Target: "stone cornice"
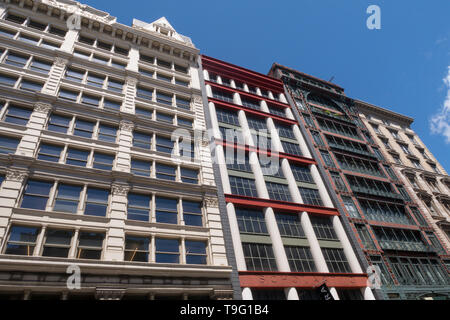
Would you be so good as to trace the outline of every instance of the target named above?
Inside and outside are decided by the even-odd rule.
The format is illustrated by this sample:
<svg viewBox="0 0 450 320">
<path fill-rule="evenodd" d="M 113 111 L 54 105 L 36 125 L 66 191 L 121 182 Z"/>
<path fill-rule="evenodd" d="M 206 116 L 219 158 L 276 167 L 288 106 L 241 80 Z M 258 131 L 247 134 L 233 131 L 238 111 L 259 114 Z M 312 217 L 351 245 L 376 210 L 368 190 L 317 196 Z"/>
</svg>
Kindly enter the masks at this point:
<svg viewBox="0 0 450 320">
<path fill-rule="evenodd" d="M 355 107 L 362 113 L 367 115 L 368 114 L 376 114 L 382 116 L 383 118 L 390 119 L 395 119 L 402 123 L 406 124 L 410 126 L 414 123 L 414 119 L 410 117 L 385 109 L 360 100 L 354 100 L 355 102 Z"/>
</svg>

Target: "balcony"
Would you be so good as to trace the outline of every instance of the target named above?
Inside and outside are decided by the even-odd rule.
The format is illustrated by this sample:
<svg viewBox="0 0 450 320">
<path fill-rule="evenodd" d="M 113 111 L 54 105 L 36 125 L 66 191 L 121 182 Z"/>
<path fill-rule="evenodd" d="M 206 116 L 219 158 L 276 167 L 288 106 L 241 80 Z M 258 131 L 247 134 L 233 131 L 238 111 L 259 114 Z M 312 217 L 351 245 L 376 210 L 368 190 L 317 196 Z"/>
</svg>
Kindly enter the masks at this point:
<svg viewBox="0 0 450 320">
<path fill-rule="evenodd" d="M 428 253 L 435 252 L 433 248 L 425 246 L 424 244 L 420 243 L 415 243 L 396 241 L 389 241 L 383 240 L 385 241 L 379 241 L 380 246 L 384 250 L 393 250 L 402 251 L 423 252 L 430 252 Z"/>
<path fill-rule="evenodd" d="M 371 153 L 367 151 L 364 151 L 353 148 L 348 146 L 340 145 L 331 141 L 328 142 L 328 143 L 330 147 L 331 147 L 345 151 L 358 154 L 365 156 L 372 157 L 370 158 L 375 158 L 375 156 Z"/>
</svg>

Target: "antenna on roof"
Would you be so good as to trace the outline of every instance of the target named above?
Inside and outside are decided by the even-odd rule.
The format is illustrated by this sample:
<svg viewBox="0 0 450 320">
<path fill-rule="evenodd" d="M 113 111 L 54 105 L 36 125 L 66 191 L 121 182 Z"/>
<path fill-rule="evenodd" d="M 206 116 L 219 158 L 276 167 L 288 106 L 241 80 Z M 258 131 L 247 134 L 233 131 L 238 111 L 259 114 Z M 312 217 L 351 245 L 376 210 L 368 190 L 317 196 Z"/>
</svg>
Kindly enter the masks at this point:
<svg viewBox="0 0 450 320">
<path fill-rule="evenodd" d="M 331 77 L 331 79 L 327 82 L 332 82 L 335 78 L 335 76 Z"/>
</svg>

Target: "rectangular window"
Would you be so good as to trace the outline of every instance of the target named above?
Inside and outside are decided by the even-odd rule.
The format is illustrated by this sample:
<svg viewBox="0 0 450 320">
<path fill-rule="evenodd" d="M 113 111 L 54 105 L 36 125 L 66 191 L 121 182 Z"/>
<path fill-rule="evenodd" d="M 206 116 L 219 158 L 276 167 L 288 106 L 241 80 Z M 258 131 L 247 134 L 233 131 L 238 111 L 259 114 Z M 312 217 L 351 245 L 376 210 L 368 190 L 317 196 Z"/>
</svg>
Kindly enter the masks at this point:
<svg viewBox="0 0 450 320">
<path fill-rule="evenodd" d="M 191 104 L 190 100 L 185 98 L 177 97 L 176 100 L 176 106 L 179 108 L 187 110 L 190 110 L 191 108 L 190 104 Z"/>
<path fill-rule="evenodd" d="M 162 152 L 171 154 L 173 151 L 174 146 L 174 142 L 169 138 L 158 136 L 156 139 L 156 149 L 158 152 Z"/>
<path fill-rule="evenodd" d="M 128 207 L 127 211 L 128 213 L 127 218 L 130 220 L 149 222 L 149 217 L 151 205 L 151 197 L 146 195 L 134 194 L 130 193 L 128 196 Z"/>
<path fill-rule="evenodd" d="M 97 96 L 87 95 L 88 94 L 83 94 L 81 99 L 81 103 L 90 106 L 99 107 L 101 98 Z"/>
<path fill-rule="evenodd" d="M 17 32 L 15 31 L 7 30 L 9 29 L 0 28 L 0 35 L 7 37 L 12 38 L 16 35 Z"/>
<path fill-rule="evenodd" d="M 14 87 L 18 79 L 17 77 L 10 76 L 2 74 L 0 74 L 0 84 L 3 85 L 11 87 Z"/>
<path fill-rule="evenodd" d="M 94 73 L 89 72 L 88 75 L 87 79 L 86 84 L 92 86 L 99 88 L 103 88 L 103 87 L 106 77 L 102 75 L 92 74 Z"/>
<path fill-rule="evenodd" d="M 142 54 L 140 54 L 140 60 L 144 62 L 151 63 L 149 64 L 154 64 L 155 60 L 155 58 L 154 57 Z"/>
<path fill-rule="evenodd" d="M 176 174 L 177 168 L 173 166 L 170 166 L 159 163 L 156 163 L 156 178 L 159 179 L 174 181 L 176 181 Z"/>
<path fill-rule="evenodd" d="M 291 197 L 288 185 L 275 183 L 266 181 L 266 184 L 270 199 L 275 200 L 281 201 L 292 202 L 292 197 Z"/>
<path fill-rule="evenodd" d="M 119 102 L 107 99 L 104 99 L 104 101 L 103 105 L 104 109 L 107 109 L 113 111 L 120 112 L 121 108 L 121 103 Z"/>
<path fill-rule="evenodd" d="M 110 171 L 112 170 L 115 156 L 107 154 L 95 152 L 94 154 L 93 167 L 93 168 L 103 170 Z"/>
<path fill-rule="evenodd" d="M 356 207 L 353 201 L 350 197 L 342 197 L 345 207 L 349 215 L 354 218 L 360 218 L 359 212 L 358 212 Z"/>
<path fill-rule="evenodd" d="M 175 77 L 175 82 L 177 85 L 181 85 L 182 86 L 187 87 L 189 86 L 189 82 L 181 80 L 182 79 L 176 78 Z"/>
<path fill-rule="evenodd" d="M 277 126 L 278 132 L 280 137 L 288 138 L 291 139 L 296 140 L 296 138 L 293 130 L 292 127 L 285 125 L 279 124 L 275 125 Z"/>
<path fill-rule="evenodd" d="M 272 245 L 266 244 L 244 243 L 242 245 L 247 268 L 248 271 L 271 271 L 275 272 L 278 271 Z"/>
<path fill-rule="evenodd" d="M 26 35 L 22 33 L 21 33 L 17 39 L 21 41 L 29 43 L 35 45 L 37 45 L 39 41 L 39 38 L 34 37 Z"/>
<path fill-rule="evenodd" d="M 139 116 L 140 116 L 152 119 L 151 118 L 153 117 L 153 110 L 148 109 L 144 108 L 136 107 L 135 112 L 136 115 Z"/>
<path fill-rule="evenodd" d="M 155 248 L 156 246 L 156 252 L 155 256 L 156 260 L 156 263 L 179 264 L 180 262 L 180 245 L 179 240 L 163 239 L 157 238 Z"/>
<path fill-rule="evenodd" d="M 174 115 L 171 115 L 163 113 L 158 112 L 157 115 L 157 121 L 165 122 L 166 123 L 173 124 L 174 120 Z"/>
<path fill-rule="evenodd" d="M 152 148 L 152 139 L 153 135 L 152 134 L 148 134 L 137 132 L 135 131 L 133 135 L 133 146 L 136 147 L 151 150 Z"/>
<path fill-rule="evenodd" d="M 333 273 L 351 273 L 351 269 L 345 256 L 344 251 L 343 249 L 326 248 L 322 248 L 322 251 L 328 267 L 330 272 Z"/>
<path fill-rule="evenodd" d="M 193 121 L 189 119 L 181 118 L 183 117 L 178 117 L 177 122 L 178 120 L 178 125 L 180 126 L 189 127 L 187 128 L 192 128 L 193 124 Z"/>
<path fill-rule="evenodd" d="M 182 73 L 188 74 L 188 67 L 182 66 L 175 64 L 174 63 L 175 70 Z"/>
<path fill-rule="evenodd" d="M 24 194 L 21 205 L 21 208 L 30 209 L 41 210 L 45 210 L 49 197 L 50 191 L 53 187 L 53 183 L 33 180 L 29 180 L 25 188 Z"/>
<path fill-rule="evenodd" d="M 43 84 L 32 81 L 26 80 L 22 80 L 21 84 L 20 84 L 19 88 L 26 91 L 35 92 L 39 92 L 42 90 Z"/>
<path fill-rule="evenodd" d="M 33 71 L 45 74 L 47 74 L 50 72 L 52 65 L 52 64 L 53 63 L 34 58 L 31 63 L 29 68 Z"/>
<path fill-rule="evenodd" d="M 101 258 L 104 239 L 105 235 L 100 233 L 88 232 L 80 232 L 79 236 L 77 252 L 77 259 L 101 260 Z"/>
<path fill-rule="evenodd" d="M 172 101 L 173 95 L 164 93 L 157 91 L 156 95 L 156 99 L 158 103 L 164 104 L 167 105 L 172 106 Z"/>
<path fill-rule="evenodd" d="M 257 198 L 258 196 L 256 188 L 255 181 L 251 179 L 243 178 L 241 177 L 231 176 L 229 177 L 232 194 Z"/>
<path fill-rule="evenodd" d="M 125 241 L 125 253 L 124 260 L 130 262 L 149 262 L 149 255 L 150 241 L 148 238 L 132 236 L 127 235 Z"/>
<path fill-rule="evenodd" d="M 38 159 L 40 160 L 53 162 L 57 163 L 60 160 L 61 154 L 64 148 L 60 146 L 51 145 L 47 144 L 41 144 L 38 154 Z"/>
<path fill-rule="evenodd" d="M 70 126 L 72 119 L 73 118 L 52 114 L 49 120 L 48 127 L 47 129 L 50 131 L 63 133 L 67 133 Z"/>
<path fill-rule="evenodd" d="M 311 173 L 310 167 L 306 166 L 296 165 L 298 164 L 291 163 L 291 167 L 295 180 L 300 182 L 315 183 Z"/>
<path fill-rule="evenodd" d="M 286 153 L 294 155 L 301 156 L 303 155 L 299 145 L 297 144 L 292 143 L 284 141 L 281 141 L 285 153 Z"/>
<path fill-rule="evenodd" d="M 206 265 L 207 263 L 206 243 L 204 242 L 196 241 L 192 241 L 187 240 L 185 241 L 186 255 L 186 264 L 191 265 Z"/>
<path fill-rule="evenodd" d="M 156 200 L 156 222 L 159 223 L 174 224 L 178 224 L 178 202 L 176 199 L 157 197 Z"/>
<path fill-rule="evenodd" d="M 335 168 L 335 165 L 333 160 L 331 154 L 325 151 L 321 151 L 321 155 L 323 159 L 326 166 L 328 167 Z"/>
<path fill-rule="evenodd" d="M 30 57 L 29 55 L 25 55 L 18 53 L 9 51 L 9 52 L 4 61 L 4 63 L 10 65 L 20 68 L 24 68 L 26 65 Z"/>
<path fill-rule="evenodd" d="M 59 93 L 59 97 L 62 99 L 71 101 L 75 101 L 76 102 L 78 98 L 79 93 L 77 92 L 72 91 L 63 89 L 61 89 Z"/>
<path fill-rule="evenodd" d="M 9 123 L 25 126 L 28 124 L 30 118 L 33 111 L 29 109 L 16 106 L 12 105 L 10 105 L 7 109 L 6 116 L 5 114 L 4 122 Z"/>
<path fill-rule="evenodd" d="M 71 241 L 73 237 L 74 233 L 73 231 L 62 230 L 48 229 L 45 236 L 45 242 L 43 250 L 42 256 L 46 257 L 69 258 L 69 253 L 71 246 Z"/>
<path fill-rule="evenodd" d="M 270 104 L 268 104 L 269 112 L 274 115 L 276 115 L 282 117 L 286 117 L 286 109 L 274 106 Z"/>
<path fill-rule="evenodd" d="M 80 199 L 80 195 L 82 190 L 82 186 L 76 186 L 64 184 L 61 184 L 58 186 L 56 198 L 53 210 L 59 212 L 73 213 L 73 214 L 77 213 L 78 208 Z"/>
<path fill-rule="evenodd" d="M 323 206 L 323 204 L 319 191 L 315 189 L 311 189 L 307 188 L 299 187 L 299 190 L 301 194 L 304 203 L 306 204 L 318 206 Z"/>
<path fill-rule="evenodd" d="M 356 224 L 355 227 L 362 242 L 362 243 L 366 249 L 372 250 L 376 250 L 376 248 L 371 237 L 367 228 L 365 225 Z"/>
<path fill-rule="evenodd" d="M 164 67 L 170 69 L 172 68 L 172 63 L 158 58 L 157 61 L 157 65 L 161 67 Z"/>
<path fill-rule="evenodd" d="M 12 138 L 10 137 L 0 136 L 0 154 L 13 154 L 15 153 L 20 142 L 20 140 L 18 139 Z"/>
<path fill-rule="evenodd" d="M 185 200 L 183 200 L 183 214 L 184 220 L 186 225 L 193 226 L 203 226 L 202 202 L 197 202 Z"/>
<path fill-rule="evenodd" d="M 114 91 L 115 92 L 122 93 L 123 89 L 124 83 L 118 80 L 114 80 L 110 79 L 108 82 L 108 90 Z"/>
<path fill-rule="evenodd" d="M 55 35 L 62 37 L 66 37 L 65 36 L 67 32 L 68 31 L 64 30 L 58 28 L 54 26 L 50 26 L 49 30 L 48 32 Z"/>
<path fill-rule="evenodd" d="M 87 188 L 87 195 L 85 209 L 84 214 L 89 216 L 106 217 L 108 205 L 110 191 L 102 189 L 94 188 Z"/>
<path fill-rule="evenodd" d="M 240 233 L 261 234 L 269 234 L 267 229 L 264 215 L 262 211 L 239 208 L 236 208 L 236 215 L 239 227 Z"/>
<path fill-rule="evenodd" d="M 242 105 L 245 107 L 250 108 L 255 110 L 259 110 L 261 109 L 260 102 L 256 100 L 252 99 L 244 98 L 242 98 Z"/>
<path fill-rule="evenodd" d="M 199 183 L 198 174 L 199 176 L 199 171 L 185 168 L 181 168 L 181 178 L 182 182 L 192 184 L 197 184 Z"/>
<path fill-rule="evenodd" d="M 137 160 L 132 159 L 131 164 L 131 172 L 135 175 L 149 177 L 151 176 L 152 163 L 151 161 L 147 161 Z"/>
<path fill-rule="evenodd" d="M 285 246 L 285 249 L 288 260 L 290 266 L 291 272 L 316 272 L 315 263 L 311 253 L 310 248 L 306 247 L 289 246 Z"/>
<path fill-rule="evenodd" d="M 282 237 L 302 238 L 306 238 L 303 228 L 302 228 L 300 219 L 297 214 L 281 213 L 276 213 L 275 215 L 280 233 Z"/>
<path fill-rule="evenodd" d="M 8 21 L 10 21 L 19 24 L 23 24 L 25 22 L 26 18 L 21 16 L 16 15 L 11 13 L 8 13 L 5 19 Z"/>
<path fill-rule="evenodd" d="M 137 88 L 137 94 L 136 96 L 143 99 L 152 101 L 153 95 L 153 89 L 141 87 L 139 85 Z"/>
<path fill-rule="evenodd" d="M 236 112 L 230 110 L 226 110 L 221 108 L 216 108 L 216 113 L 218 121 L 219 122 L 220 122 L 232 125 L 240 126 L 239 118 Z"/>
<path fill-rule="evenodd" d="M 115 127 L 103 124 L 100 124 L 99 128 L 98 139 L 102 141 L 115 143 L 117 138 L 117 133 L 118 129 Z"/>
<path fill-rule="evenodd" d="M 331 218 L 328 217 L 312 216 L 311 215 L 310 219 L 316 235 L 317 239 L 324 240 L 337 240 L 340 238 L 338 238 L 333 225 Z"/>
<path fill-rule="evenodd" d="M 36 245 L 37 238 L 40 232 L 40 228 L 33 227 L 13 226 L 11 229 L 8 241 L 6 247 L 5 254 L 14 255 L 28 256 L 32 256 Z"/>
<path fill-rule="evenodd" d="M 83 167 L 86 167 L 90 153 L 89 151 L 85 151 L 77 149 L 69 148 L 67 153 L 66 164 L 71 165 Z"/>
<path fill-rule="evenodd" d="M 167 76 L 159 73 L 157 73 L 157 79 L 160 80 L 165 81 L 170 83 L 172 81 L 172 77 L 171 76 Z"/>
</svg>

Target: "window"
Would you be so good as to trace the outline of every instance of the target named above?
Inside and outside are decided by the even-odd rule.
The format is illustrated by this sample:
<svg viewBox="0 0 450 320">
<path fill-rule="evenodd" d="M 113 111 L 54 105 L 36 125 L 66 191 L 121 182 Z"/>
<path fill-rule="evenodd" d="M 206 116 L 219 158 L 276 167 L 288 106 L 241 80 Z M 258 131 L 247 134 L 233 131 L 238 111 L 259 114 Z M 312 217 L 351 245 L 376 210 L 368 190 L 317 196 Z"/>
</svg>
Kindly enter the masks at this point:
<svg viewBox="0 0 450 320">
<path fill-rule="evenodd" d="M 170 83 L 171 81 L 172 83 L 172 78 L 171 76 L 167 76 L 160 73 L 157 73 L 157 79 L 160 80 L 165 81 Z"/>
<path fill-rule="evenodd" d="M 320 135 L 321 134 L 315 131 L 311 131 L 311 134 L 313 138 L 315 143 L 316 143 L 316 145 L 320 146 L 324 146 L 324 143 Z"/>
<path fill-rule="evenodd" d="M 157 61 L 157 65 L 161 67 L 166 67 L 164 68 L 172 69 L 172 63 L 167 61 L 162 60 L 158 58 Z"/>
<path fill-rule="evenodd" d="M 389 176 L 394 180 L 398 180 L 398 179 L 391 167 L 387 166 L 384 166 L 385 169 Z"/>
<path fill-rule="evenodd" d="M 39 41 L 39 38 L 34 37 L 26 35 L 22 33 L 21 33 L 17 39 L 21 41 L 22 41 L 35 45 L 37 45 Z"/>
<path fill-rule="evenodd" d="M 285 249 L 289 264 L 292 272 L 316 272 L 316 268 L 315 265 L 314 260 L 311 253 L 310 248 L 306 247 L 289 246 L 285 246 Z"/>
<path fill-rule="evenodd" d="M 140 98 L 152 101 L 153 95 L 153 89 L 141 87 L 142 86 L 138 86 L 137 89 L 137 97 Z"/>
<path fill-rule="evenodd" d="M 76 92 L 68 90 L 62 89 L 61 89 L 59 93 L 59 97 L 62 99 L 72 101 L 77 101 L 78 97 L 79 94 Z"/>
<path fill-rule="evenodd" d="M 175 70 L 182 73 L 188 74 L 188 67 L 182 66 L 175 64 L 174 63 Z"/>
<path fill-rule="evenodd" d="M 333 273 L 351 273 L 351 269 L 349 265 L 345 256 L 344 251 L 343 249 L 326 248 L 322 248 L 322 251 L 328 267 L 330 272 Z"/>
<path fill-rule="evenodd" d="M 319 191 L 315 189 L 311 189 L 307 188 L 299 187 L 299 190 L 301 194 L 304 203 L 306 204 L 319 206 L 323 206 L 323 204 Z"/>
<path fill-rule="evenodd" d="M 109 190 L 95 188 L 87 188 L 87 195 L 85 209 L 84 213 L 85 215 L 101 217 L 106 217 L 108 205 L 109 196 L 110 192 Z"/>
<path fill-rule="evenodd" d="M 214 89 L 212 90 L 213 98 L 220 100 L 222 100 L 227 102 L 234 103 L 234 101 L 233 94 L 227 91 L 217 90 L 218 89 Z"/>
<path fill-rule="evenodd" d="M 78 208 L 79 204 L 80 196 L 82 190 L 82 186 L 76 186 L 64 184 L 59 184 L 57 191 L 56 198 L 53 210 L 60 212 L 73 213 L 73 214 L 77 213 Z"/>
<path fill-rule="evenodd" d="M 247 116 L 247 121 L 250 129 L 252 129 L 256 131 L 262 130 L 266 132 L 268 132 L 268 129 L 266 121 L 264 118 L 260 118 L 249 116 Z"/>
<path fill-rule="evenodd" d="M 89 151 L 85 151 L 77 149 L 69 148 L 67 153 L 66 164 L 71 165 L 83 167 L 86 167 L 90 153 Z"/>
<path fill-rule="evenodd" d="M 26 65 L 30 57 L 30 56 L 10 51 L 9 52 L 4 61 L 4 63 L 10 65 L 20 68 L 24 68 Z"/>
<path fill-rule="evenodd" d="M 288 138 L 291 139 L 296 140 L 296 138 L 293 130 L 292 127 L 285 125 L 279 124 L 275 125 L 277 126 L 278 132 L 280 137 Z"/>
<path fill-rule="evenodd" d="M 124 84 L 123 82 L 116 80 L 109 79 L 108 84 L 108 90 L 114 91 L 120 93 L 122 93 Z"/>
<path fill-rule="evenodd" d="M 101 258 L 104 238 L 104 234 L 91 232 L 80 232 L 79 236 L 77 252 L 77 259 L 101 260 Z"/>
<path fill-rule="evenodd" d="M 63 148 L 64 147 L 46 144 L 41 144 L 38 154 L 38 159 L 40 160 L 54 162 L 56 163 L 59 162 Z"/>
<path fill-rule="evenodd" d="M 28 25 L 30 27 L 41 31 L 45 31 L 46 27 L 47 29 L 47 24 L 41 23 L 30 19 Z"/>
<path fill-rule="evenodd" d="M 45 182 L 41 181 L 29 180 L 25 188 L 23 199 L 22 198 L 21 208 L 41 210 L 45 210 L 49 197 L 50 191 L 53 187 L 53 183 Z"/>
<path fill-rule="evenodd" d="M 185 168 L 181 168 L 181 178 L 182 182 L 187 183 L 193 184 L 197 184 L 199 183 L 198 179 L 199 171 Z"/>
<path fill-rule="evenodd" d="M 259 110 L 261 109 L 260 102 L 257 100 L 246 98 L 241 98 L 242 102 L 242 105 L 245 107 L 257 110 Z"/>
<path fill-rule="evenodd" d="M 189 82 L 181 80 L 182 79 L 176 78 L 175 77 L 175 82 L 177 85 L 181 85 L 182 86 L 187 87 L 189 86 Z"/>
<path fill-rule="evenodd" d="M 221 108 L 216 108 L 216 113 L 218 121 L 224 123 L 237 126 L 240 126 L 240 124 L 238 116 L 236 112 L 230 110 L 226 110 Z"/>
<path fill-rule="evenodd" d="M 19 24 L 23 24 L 25 22 L 26 18 L 21 16 L 16 15 L 11 13 L 8 13 L 5 19 L 8 21 L 10 21 Z"/>
<path fill-rule="evenodd" d="M 50 131 L 63 133 L 67 133 L 70 126 L 72 119 L 73 118 L 52 114 L 49 120 L 48 127 L 47 129 Z"/>
<path fill-rule="evenodd" d="M 104 99 L 104 101 L 103 105 L 104 109 L 109 109 L 107 110 L 115 111 L 119 112 L 121 109 L 121 103 L 119 102 L 107 99 Z"/>
<path fill-rule="evenodd" d="M 283 145 L 284 152 L 290 154 L 300 156 L 302 156 L 302 152 L 299 145 L 295 143 L 285 142 L 287 141 L 281 141 L 282 147 Z"/>
<path fill-rule="evenodd" d="M 249 271 L 277 271 L 277 267 L 273 251 L 272 245 L 266 244 L 246 243 L 242 243 L 247 269 Z"/>
<path fill-rule="evenodd" d="M 148 238 L 132 236 L 127 235 L 125 241 L 125 253 L 124 260 L 130 262 L 149 262 L 149 255 L 150 241 Z"/>
<path fill-rule="evenodd" d="M 274 115 L 276 115 L 282 117 L 286 117 L 286 112 L 284 108 L 282 108 L 275 106 L 271 104 L 268 104 L 268 108 L 270 113 Z"/>
<path fill-rule="evenodd" d="M 206 243 L 198 241 L 191 241 L 187 240 L 185 241 L 186 253 L 186 264 L 202 265 L 206 265 L 207 263 Z"/>
<path fill-rule="evenodd" d="M 346 192 L 348 191 L 346 186 L 343 180 L 338 172 L 330 172 L 331 177 L 337 190 Z"/>
<path fill-rule="evenodd" d="M 13 255 L 32 256 L 35 248 L 37 239 L 40 229 L 34 227 L 12 226 L 9 238 L 6 247 L 5 254 Z"/>
<path fill-rule="evenodd" d="M 176 172 L 177 168 L 173 166 L 170 166 L 159 163 L 156 163 L 156 178 L 165 180 L 176 181 Z"/>
<path fill-rule="evenodd" d="M 338 238 L 334 229 L 333 223 L 331 218 L 327 217 L 313 216 L 311 216 L 310 219 L 316 235 L 318 239 L 323 240 L 338 240 Z"/>
<path fill-rule="evenodd" d="M 160 137 L 162 136 L 157 136 L 156 141 L 156 149 L 158 152 L 162 152 L 171 154 L 173 152 L 174 144 L 171 140 L 170 138 Z"/>
<path fill-rule="evenodd" d="M 163 113 L 158 112 L 157 115 L 157 121 L 165 122 L 166 123 L 173 124 L 174 120 L 174 115 L 171 115 Z"/>
<path fill-rule="evenodd" d="M 100 124 L 99 128 L 98 139 L 102 141 L 115 143 L 116 142 L 117 132 L 118 131 L 116 127 L 111 126 L 103 124 Z"/>
<path fill-rule="evenodd" d="M 344 203 L 344 205 L 350 217 L 356 218 L 360 218 L 360 215 L 353 201 L 350 197 L 342 197 L 342 199 Z"/>
<path fill-rule="evenodd" d="M 25 126 L 27 125 L 31 116 L 32 112 L 32 110 L 12 105 L 10 105 L 7 109 L 6 116 L 5 114 L 4 122 L 9 123 Z"/>
<path fill-rule="evenodd" d="M 152 149 L 152 134 L 148 134 L 137 132 L 135 130 L 133 137 L 133 146 L 136 147 L 146 149 Z"/>
<path fill-rule="evenodd" d="M 0 154 L 13 154 L 15 153 L 20 142 L 20 140 L 18 139 L 12 138 L 10 137 L 0 136 Z"/>
<path fill-rule="evenodd" d="M 69 258 L 69 253 L 71 246 L 71 241 L 74 234 L 72 231 L 48 229 L 45 236 L 45 242 L 43 250 L 42 256 L 46 257 Z"/>
<path fill-rule="evenodd" d="M 52 34 L 57 35 L 61 37 L 65 37 L 65 36 L 67 32 L 66 30 L 63 30 L 53 26 L 50 26 L 49 30 L 48 32 Z"/>
<path fill-rule="evenodd" d="M 151 176 L 152 164 L 152 162 L 148 161 L 136 160 L 132 159 L 131 164 L 131 172 L 135 175 L 149 177 Z"/>
<path fill-rule="evenodd" d="M 180 263 L 180 247 L 179 240 L 163 239 L 157 238 L 155 248 L 156 246 L 156 252 L 155 256 L 156 260 L 156 263 L 163 263 L 176 264 Z"/>
<path fill-rule="evenodd" d="M 375 155 L 376 156 L 378 160 L 383 161 L 385 160 L 382 154 L 378 148 L 372 147 L 373 151 L 374 151 Z"/>
<path fill-rule="evenodd" d="M 21 84 L 20 84 L 19 88 L 26 91 L 36 92 L 40 92 L 42 90 L 43 84 L 32 81 L 26 80 L 22 80 Z"/>
<path fill-rule="evenodd" d="M 1 35 L 12 38 L 16 35 L 16 31 L 12 31 L 7 29 L 1 28 L 0 29 L 0 35 Z"/>
<path fill-rule="evenodd" d="M 130 220 L 141 221 L 148 222 L 149 220 L 150 207 L 151 201 L 151 197 L 146 195 L 134 194 L 130 193 L 128 196 L 128 201 L 127 218 Z"/>
<path fill-rule="evenodd" d="M 151 119 L 153 116 L 153 111 L 145 108 L 136 107 L 135 112 L 136 115 L 146 117 Z"/>
<path fill-rule="evenodd" d="M 189 99 L 181 98 L 182 97 L 177 97 L 176 100 L 176 106 L 179 108 L 189 110 L 191 109 L 190 104 L 191 104 Z"/>
<path fill-rule="evenodd" d="M 116 158 L 112 155 L 97 152 L 94 153 L 93 168 L 102 170 L 111 171 L 113 167 L 114 158 Z"/>
<path fill-rule="evenodd" d="M 410 207 L 410 209 L 412 213 L 417 220 L 421 226 L 428 226 L 428 224 L 425 219 L 421 213 L 418 209 L 419 208 L 414 207 Z"/>
<path fill-rule="evenodd" d="M 321 151 L 321 155 L 323 159 L 326 166 L 328 167 L 335 168 L 334 161 L 333 161 L 331 156 L 330 153 L 329 153 L 325 151 Z"/>
<path fill-rule="evenodd" d="M 52 64 L 53 63 L 34 58 L 31 63 L 30 67 L 30 70 L 45 74 L 47 74 L 50 72 L 52 65 Z"/>
<path fill-rule="evenodd" d="M 140 60 L 144 62 L 147 62 L 151 64 L 154 64 L 155 60 L 155 58 L 147 55 L 141 54 L 140 55 Z"/>
<path fill-rule="evenodd" d="M 156 99 L 158 103 L 164 104 L 167 105 L 172 106 L 172 101 L 173 95 L 164 93 L 157 91 L 156 95 Z"/>
<path fill-rule="evenodd" d="M 90 72 L 89 71 L 86 83 L 88 85 L 100 88 L 102 88 L 104 84 L 106 77 L 101 75 L 97 75 Z"/>
<path fill-rule="evenodd" d="M 183 200 L 183 218 L 184 216 L 185 225 L 192 226 L 201 226 L 203 225 L 202 204 L 201 202 L 197 202 L 185 200 Z"/>
<path fill-rule="evenodd" d="M 281 213 L 276 213 L 275 215 L 280 233 L 282 237 L 305 238 L 306 238 L 299 216 L 297 214 Z"/>
<path fill-rule="evenodd" d="M 292 200 L 289 189 L 288 185 L 284 184 L 280 184 L 266 181 L 266 184 L 270 199 L 275 200 L 290 202 L 292 202 Z"/>
<path fill-rule="evenodd" d="M 81 103 L 91 106 L 99 107 L 101 98 L 100 97 L 84 94 L 83 94 L 81 99 Z"/>
<path fill-rule="evenodd" d="M 177 122 L 178 120 L 178 125 L 186 127 L 192 128 L 193 124 L 193 121 L 189 119 L 181 118 L 183 117 L 178 117 Z"/>
<path fill-rule="evenodd" d="M 367 228 L 365 225 L 356 224 L 355 227 L 363 244 L 365 248 L 371 250 L 375 250 L 376 248 L 371 237 Z"/>
<path fill-rule="evenodd" d="M 231 176 L 229 177 L 232 193 L 232 194 L 251 197 L 257 198 L 258 196 L 256 188 L 255 181 L 251 179 L 243 178 L 241 177 Z"/>
<path fill-rule="evenodd" d="M 403 186 L 397 185 L 397 189 L 398 189 L 401 195 L 405 201 L 410 202 L 411 200 L 410 196 L 409 195 L 405 189 L 404 190 Z"/>
<path fill-rule="evenodd" d="M 176 199 L 157 197 L 156 200 L 156 222 L 161 223 L 174 224 L 178 224 L 178 202 Z"/>
<path fill-rule="evenodd" d="M 266 226 L 265 217 L 262 211 L 258 210 L 245 209 L 241 208 L 237 208 L 235 210 L 238 223 L 239 229 L 241 233 L 260 234 L 269 234 Z"/>
<path fill-rule="evenodd" d="M 395 156 L 397 155 L 392 155 L 393 159 L 394 160 L 396 164 L 401 165 L 403 164 L 400 158 L 401 157 Z"/>
</svg>

